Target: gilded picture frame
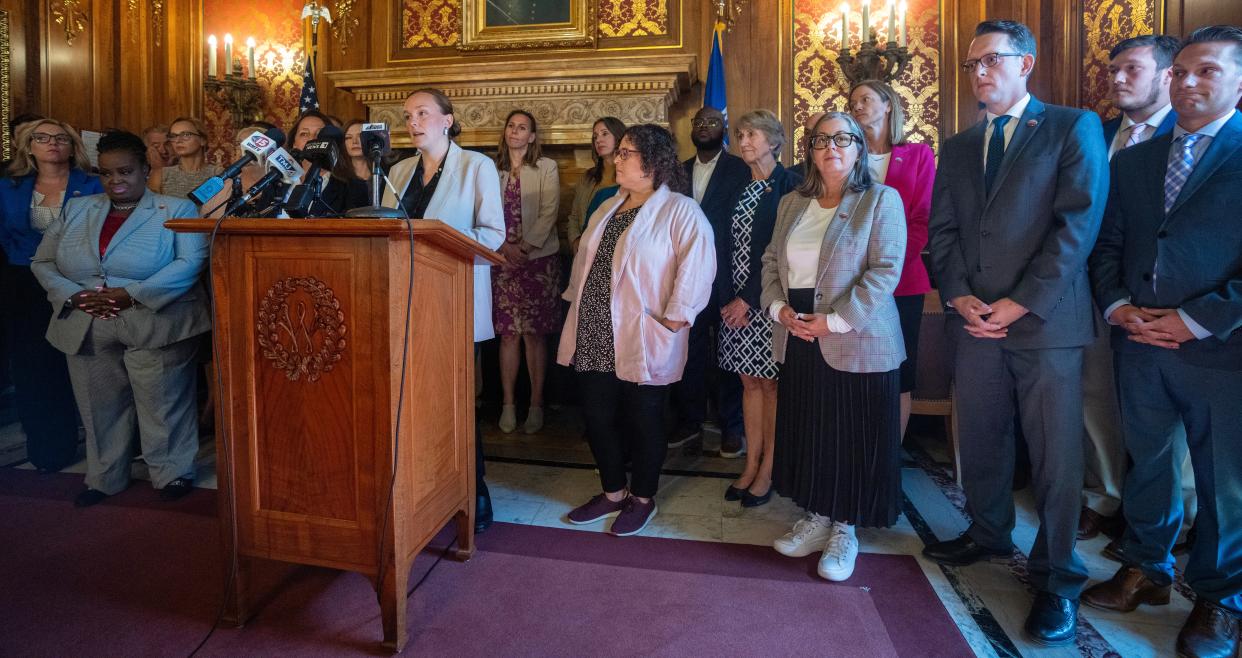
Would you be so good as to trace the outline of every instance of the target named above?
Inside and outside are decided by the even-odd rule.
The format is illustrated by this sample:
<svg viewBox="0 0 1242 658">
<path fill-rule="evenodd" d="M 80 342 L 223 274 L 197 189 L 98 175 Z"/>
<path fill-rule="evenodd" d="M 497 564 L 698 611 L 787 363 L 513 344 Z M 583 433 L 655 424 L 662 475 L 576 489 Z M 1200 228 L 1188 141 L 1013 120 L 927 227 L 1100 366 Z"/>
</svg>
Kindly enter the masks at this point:
<svg viewBox="0 0 1242 658">
<path fill-rule="evenodd" d="M 461 40 L 458 49 L 466 51 L 529 49 L 595 48 L 597 40 L 597 0 L 462 0 Z M 548 19 L 555 22 L 535 22 Z"/>
</svg>

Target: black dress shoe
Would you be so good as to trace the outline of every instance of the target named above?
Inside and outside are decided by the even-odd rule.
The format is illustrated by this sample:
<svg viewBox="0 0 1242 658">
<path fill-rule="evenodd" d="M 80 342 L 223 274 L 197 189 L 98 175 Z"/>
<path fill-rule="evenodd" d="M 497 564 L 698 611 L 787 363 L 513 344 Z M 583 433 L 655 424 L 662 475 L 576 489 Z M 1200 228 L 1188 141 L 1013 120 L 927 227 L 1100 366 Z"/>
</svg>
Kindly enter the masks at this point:
<svg viewBox="0 0 1242 658">
<path fill-rule="evenodd" d="M 1024 626 L 1024 630 L 1032 641 L 1043 646 L 1057 646 L 1073 643 L 1077 628 L 1077 615 L 1079 604 L 1078 599 L 1069 599 L 1047 592 L 1036 592 L 1032 607 Z"/>
<path fill-rule="evenodd" d="M 924 556 L 938 563 L 949 566 L 966 566 L 991 557 L 1007 557 L 1012 555 L 1012 548 L 1001 550 L 993 549 L 977 544 L 968 534 L 964 533 L 957 538 L 928 545 L 921 551 Z"/>
<path fill-rule="evenodd" d="M 724 496 L 725 501 L 733 502 L 742 500 L 747 491 L 745 488 L 738 488 L 731 485 L 726 489 Z"/>
<path fill-rule="evenodd" d="M 751 494 L 749 490 L 744 491 L 741 498 L 741 506 L 747 508 L 753 508 L 766 504 L 771 500 L 773 487 L 769 486 L 768 490 L 765 494 L 758 496 Z"/>
<path fill-rule="evenodd" d="M 159 497 L 163 501 L 169 502 L 179 500 L 193 491 L 193 479 L 183 477 L 175 479 L 163 487 L 160 491 Z"/>
<path fill-rule="evenodd" d="M 475 529 L 476 533 L 481 533 L 487 530 L 493 524 L 493 513 L 492 504 L 489 491 L 484 483 L 480 483 L 480 487 L 477 493 L 476 502 Z"/>
<path fill-rule="evenodd" d="M 75 498 L 74 503 L 75 507 L 83 508 L 95 505 L 103 501 L 108 495 L 100 491 L 89 488 L 78 494 Z"/>
</svg>

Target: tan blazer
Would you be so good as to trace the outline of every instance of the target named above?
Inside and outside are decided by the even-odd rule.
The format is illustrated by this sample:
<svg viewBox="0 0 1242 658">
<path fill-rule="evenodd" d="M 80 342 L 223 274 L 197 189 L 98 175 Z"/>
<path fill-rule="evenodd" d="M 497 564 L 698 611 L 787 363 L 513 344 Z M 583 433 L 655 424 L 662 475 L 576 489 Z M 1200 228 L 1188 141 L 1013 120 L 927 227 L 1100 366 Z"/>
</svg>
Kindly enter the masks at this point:
<svg viewBox="0 0 1242 658">
<path fill-rule="evenodd" d="M 836 313 L 854 329 L 846 333 L 832 333 L 817 340 L 825 361 L 836 370 L 855 373 L 886 372 L 897 368 L 906 357 L 900 324 L 893 293 L 900 278 L 906 245 L 906 226 L 902 201 L 896 190 L 878 183 L 865 193 L 847 192 L 825 234 L 820 251 L 814 313 Z M 788 260 L 786 250 L 787 238 L 813 200 L 792 191 L 783 197 L 778 208 L 773 236 L 763 256 L 763 290 L 760 301 L 766 310 L 776 301 L 788 302 Z M 774 323 L 773 338 L 774 357 L 779 363 L 784 360 L 787 331 L 781 323 Z"/>
<path fill-rule="evenodd" d="M 520 170 L 522 239 L 529 247 L 528 257 L 533 259 L 557 253 L 559 246 L 556 224 L 560 198 L 559 174 L 556 162 L 548 158 L 540 157 L 534 167 L 523 165 Z M 508 184 L 510 175 L 508 171 L 499 172 L 501 195 Z"/>
</svg>

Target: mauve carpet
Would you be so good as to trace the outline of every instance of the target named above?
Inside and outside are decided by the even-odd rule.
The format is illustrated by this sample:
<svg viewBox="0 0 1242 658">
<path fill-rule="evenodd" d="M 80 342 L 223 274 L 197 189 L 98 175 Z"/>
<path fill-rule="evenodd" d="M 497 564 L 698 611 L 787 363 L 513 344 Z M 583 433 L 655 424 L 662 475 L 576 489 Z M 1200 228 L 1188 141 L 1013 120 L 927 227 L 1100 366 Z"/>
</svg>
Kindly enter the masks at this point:
<svg viewBox="0 0 1242 658">
<path fill-rule="evenodd" d="M 973 654 L 911 556 L 863 554 L 849 583 L 830 584 L 815 576 L 815 556 L 792 561 L 765 547 L 639 537 L 621 539 L 595 533 L 499 523 L 480 537 L 477 555 L 466 564 L 444 558 L 410 599 L 408 655 L 461 656 L 967 656 Z M 0 654 L 11 656 L 186 656 L 206 634 L 217 612 L 225 569 L 213 491 L 200 490 L 176 504 L 161 504 L 144 482 L 94 508 L 78 510 L 70 501 L 82 478 L 4 469 L 0 471 L 0 562 L 5 572 L 0 601 Z M 305 567 L 279 585 L 246 628 L 220 627 L 200 653 L 204 656 L 302 656 L 381 655 L 379 609 L 368 581 L 359 575 Z M 430 568 L 440 550 L 431 549 L 413 566 L 412 584 Z M 432 546 L 445 547 L 447 531 Z"/>
</svg>

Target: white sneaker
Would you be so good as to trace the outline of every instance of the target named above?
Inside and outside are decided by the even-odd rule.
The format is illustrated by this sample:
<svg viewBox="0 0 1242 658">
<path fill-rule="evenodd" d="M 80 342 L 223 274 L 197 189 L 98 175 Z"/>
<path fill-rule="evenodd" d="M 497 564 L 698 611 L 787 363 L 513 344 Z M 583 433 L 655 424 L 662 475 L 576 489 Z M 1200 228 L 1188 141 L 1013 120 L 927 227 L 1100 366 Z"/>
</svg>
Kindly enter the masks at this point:
<svg viewBox="0 0 1242 658">
<path fill-rule="evenodd" d="M 499 429 L 506 434 L 511 433 L 517 428 L 515 405 L 502 405 L 502 413 L 498 422 Z"/>
<path fill-rule="evenodd" d="M 858 552 L 858 543 L 852 526 L 837 522 L 832 525 L 831 535 L 824 546 L 823 553 L 819 561 L 817 571 L 819 575 L 827 580 L 837 582 L 847 580 L 853 573 Z"/>
<path fill-rule="evenodd" d="M 812 554 L 822 546 L 830 537 L 833 525 L 830 520 L 818 515 L 808 514 L 805 518 L 795 523 L 791 531 L 773 542 L 774 549 L 783 555 L 790 557 L 802 557 Z"/>
<path fill-rule="evenodd" d="M 542 407 L 530 407 L 528 413 L 523 429 L 525 434 L 536 434 L 543 428 L 543 411 Z"/>
</svg>

